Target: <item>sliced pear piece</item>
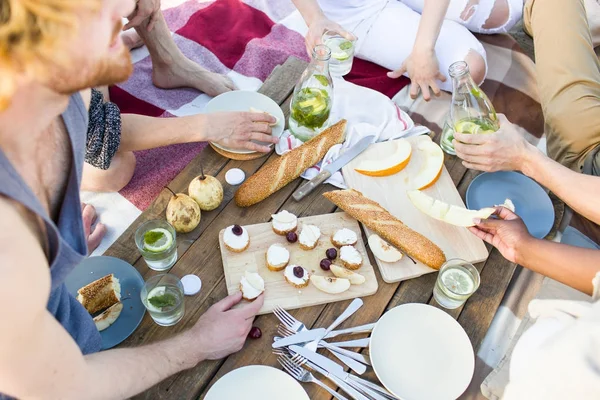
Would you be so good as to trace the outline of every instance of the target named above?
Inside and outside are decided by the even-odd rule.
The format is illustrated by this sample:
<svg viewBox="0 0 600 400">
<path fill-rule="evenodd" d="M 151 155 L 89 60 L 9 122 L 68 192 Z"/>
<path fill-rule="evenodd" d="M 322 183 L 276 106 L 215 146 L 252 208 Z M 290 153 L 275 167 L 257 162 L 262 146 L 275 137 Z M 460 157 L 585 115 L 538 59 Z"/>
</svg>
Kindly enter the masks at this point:
<svg viewBox="0 0 600 400">
<path fill-rule="evenodd" d="M 369 246 L 375 257 L 381 261 L 389 263 L 393 263 L 398 261 L 402 258 L 402 254 L 399 250 L 392 246 L 376 234 L 369 235 L 368 242 Z"/>
<path fill-rule="evenodd" d="M 362 275 L 347 269 L 341 266 L 336 265 L 331 263 L 330 268 L 331 272 L 338 278 L 344 278 L 349 280 L 352 285 L 359 285 L 363 284 L 367 279 Z"/>
<path fill-rule="evenodd" d="M 349 279 L 341 278 L 336 278 L 318 275 L 311 275 L 310 280 L 316 288 L 326 293 L 333 294 L 338 294 L 344 292 L 349 289 L 351 284 Z"/>
<path fill-rule="evenodd" d="M 421 190 L 431 186 L 440 178 L 443 169 L 444 159 L 444 155 L 442 149 L 428 137 L 425 137 L 418 142 L 416 151 L 419 153 L 419 158 L 424 160 L 419 170 L 413 178 L 411 184 L 411 186 L 415 189 Z"/>
<path fill-rule="evenodd" d="M 434 218 L 456 226 L 469 227 L 475 225 L 473 221 L 475 218 L 486 219 L 490 217 L 496 209 L 492 208 L 485 208 L 478 210 L 471 210 L 446 203 L 435 199 L 418 190 L 411 190 L 406 193 L 414 206 L 422 212 Z"/>
</svg>

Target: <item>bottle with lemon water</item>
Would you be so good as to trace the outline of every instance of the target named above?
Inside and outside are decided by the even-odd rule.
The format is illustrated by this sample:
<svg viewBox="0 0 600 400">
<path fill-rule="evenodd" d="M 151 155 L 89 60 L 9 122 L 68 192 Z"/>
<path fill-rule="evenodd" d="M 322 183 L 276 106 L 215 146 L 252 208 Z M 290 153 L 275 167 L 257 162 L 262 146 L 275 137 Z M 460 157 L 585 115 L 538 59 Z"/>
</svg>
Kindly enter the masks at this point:
<svg viewBox="0 0 600 400">
<path fill-rule="evenodd" d="M 446 153 L 456 155 L 452 142 L 454 138 L 454 132 L 458 132 L 470 134 L 482 134 L 493 133 L 499 129 L 498 119 L 494 108 L 490 100 L 473 80 L 469 72 L 467 64 L 463 60 L 452 64 L 449 68 L 449 74 L 453 82 L 453 87 L 452 102 L 450 110 L 450 114 L 445 123 L 440 144 L 441 147 Z"/>
<path fill-rule="evenodd" d="M 149 268 L 158 271 L 165 271 L 172 267 L 176 262 L 178 257 L 176 240 L 176 231 L 168 222 L 161 220 L 151 220 L 144 223 L 136 230 L 135 241 L 139 251 Z"/>
<path fill-rule="evenodd" d="M 329 69 L 329 62 L 331 55 L 331 50 L 325 45 L 317 45 L 313 50 L 311 63 L 303 73 L 299 81 L 296 85 L 290 106 L 289 129 L 294 136 L 303 141 L 309 140 L 320 133 L 329 126 L 330 113 L 333 99 L 333 84 Z"/>
</svg>

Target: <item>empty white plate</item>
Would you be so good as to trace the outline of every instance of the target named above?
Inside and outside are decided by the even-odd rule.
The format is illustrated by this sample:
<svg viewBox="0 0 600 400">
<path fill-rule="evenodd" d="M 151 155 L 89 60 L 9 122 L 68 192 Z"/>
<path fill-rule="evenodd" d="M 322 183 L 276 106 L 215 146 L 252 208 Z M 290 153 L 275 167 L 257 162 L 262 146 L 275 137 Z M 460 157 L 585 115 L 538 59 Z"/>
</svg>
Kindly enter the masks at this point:
<svg viewBox="0 0 600 400">
<path fill-rule="evenodd" d="M 310 400 L 307 394 L 299 383 L 286 373 L 276 368 L 266 366 L 255 365 L 244 367 L 231 371 L 219 379 L 209 390 L 204 400 L 227 400 L 231 399 L 256 400 Z"/>
<path fill-rule="evenodd" d="M 394 395 L 404 400 L 453 400 L 459 397 L 467 388 L 472 378 L 474 370 L 474 352 L 467 334 L 457 321 L 440 309 L 424 304 L 405 304 L 394 308 L 383 315 L 373 330 L 370 343 L 370 355 L 373 368 L 380 381 Z"/>
<path fill-rule="evenodd" d="M 249 112 L 251 107 L 267 112 L 278 119 L 278 124 L 272 127 L 272 136 L 280 137 L 283 132 L 285 124 L 284 114 L 278 104 L 268 97 L 260 93 L 251 91 L 241 91 L 237 90 L 224 93 L 210 100 L 207 104 L 204 111 L 206 113 L 240 111 Z M 212 142 L 210 142 L 215 146 L 221 149 L 232 153 L 243 154 L 249 154 L 254 153 L 256 151 L 240 149 L 234 149 Z M 261 144 L 267 144 L 263 142 L 255 142 Z"/>
</svg>

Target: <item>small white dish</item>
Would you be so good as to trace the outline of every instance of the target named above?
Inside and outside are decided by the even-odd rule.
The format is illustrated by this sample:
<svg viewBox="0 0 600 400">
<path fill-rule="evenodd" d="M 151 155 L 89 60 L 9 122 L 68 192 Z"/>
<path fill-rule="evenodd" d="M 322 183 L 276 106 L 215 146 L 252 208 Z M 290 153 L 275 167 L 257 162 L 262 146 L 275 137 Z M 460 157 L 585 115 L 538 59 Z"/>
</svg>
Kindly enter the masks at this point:
<svg viewBox="0 0 600 400">
<path fill-rule="evenodd" d="M 391 393 L 402 399 L 452 400 L 458 398 L 467 388 L 471 381 L 474 371 L 474 352 L 467 334 L 457 321 L 440 309 L 424 304 L 405 304 L 394 308 L 383 315 L 373 330 L 370 342 L 370 356 L 373 368 L 380 381 Z"/>
<path fill-rule="evenodd" d="M 251 106 L 269 113 L 278 119 L 278 124 L 272 127 L 272 136 L 280 137 L 284 130 L 285 120 L 283 112 L 277 103 L 268 97 L 260 93 L 252 91 L 241 91 L 237 90 L 224 93 L 210 100 L 205 107 L 204 112 L 206 113 L 238 111 L 249 112 Z M 211 142 L 214 146 L 231 153 L 242 154 L 251 154 L 256 151 L 240 149 L 234 149 L 221 145 L 217 143 Z M 267 143 L 261 142 L 255 142 L 264 145 Z"/>
<path fill-rule="evenodd" d="M 281 370 L 272 367 L 257 365 L 252 365 L 233 370 L 222 377 L 210 388 L 204 400 L 221 400 L 232 399 L 255 400 L 310 400 L 307 394 L 300 384 L 293 378 Z"/>
</svg>

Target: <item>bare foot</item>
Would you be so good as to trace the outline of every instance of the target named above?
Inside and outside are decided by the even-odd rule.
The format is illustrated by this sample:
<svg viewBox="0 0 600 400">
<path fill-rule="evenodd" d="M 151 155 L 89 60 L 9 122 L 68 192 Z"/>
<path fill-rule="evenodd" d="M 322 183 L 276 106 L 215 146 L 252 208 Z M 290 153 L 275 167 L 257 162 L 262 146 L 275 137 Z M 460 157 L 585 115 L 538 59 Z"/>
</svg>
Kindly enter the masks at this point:
<svg viewBox="0 0 600 400">
<path fill-rule="evenodd" d="M 130 50 L 143 46 L 144 44 L 143 40 L 135 30 L 136 29 L 130 29 L 121 33 L 121 37 L 126 47 Z"/>
<path fill-rule="evenodd" d="M 155 86 L 165 89 L 169 89 L 183 87 L 191 87 L 201 91 L 210 96 L 215 96 L 236 89 L 235 84 L 226 76 L 208 71 L 186 57 L 182 56 L 176 61 L 169 63 L 156 63 L 153 67 L 153 82 Z"/>
<path fill-rule="evenodd" d="M 99 245 L 102 239 L 105 235 L 107 230 L 105 225 L 101 223 L 95 224 L 97 218 L 97 214 L 95 208 L 91 205 L 82 203 L 82 215 L 85 235 L 87 240 L 88 248 L 88 253 L 93 252 Z"/>
</svg>

